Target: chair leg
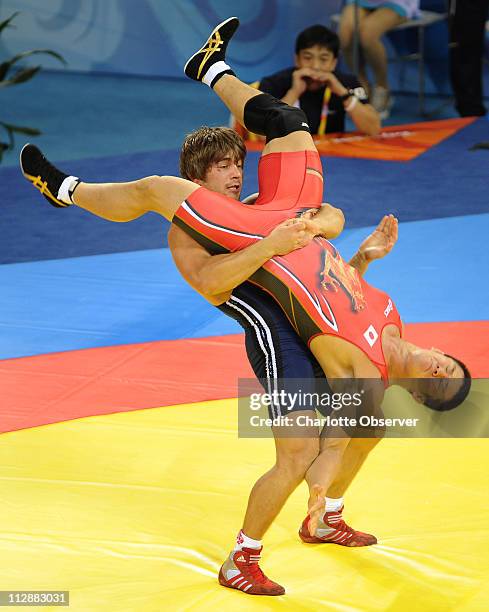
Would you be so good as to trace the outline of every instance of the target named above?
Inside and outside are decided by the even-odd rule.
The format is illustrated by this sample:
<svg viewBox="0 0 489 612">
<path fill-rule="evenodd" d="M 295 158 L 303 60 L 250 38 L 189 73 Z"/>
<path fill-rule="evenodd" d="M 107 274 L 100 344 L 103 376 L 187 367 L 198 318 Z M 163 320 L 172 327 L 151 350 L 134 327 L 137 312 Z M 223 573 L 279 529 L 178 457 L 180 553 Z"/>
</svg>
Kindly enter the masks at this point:
<svg viewBox="0 0 489 612">
<path fill-rule="evenodd" d="M 358 75 L 360 64 L 360 51 L 359 28 L 359 9 L 358 0 L 354 0 L 354 17 L 353 40 L 353 74 Z"/>
<path fill-rule="evenodd" d="M 419 27 L 418 30 L 418 50 L 419 82 L 419 91 L 418 95 L 419 99 L 419 112 L 422 117 L 424 114 L 425 82 L 425 75 L 424 52 L 424 27 Z"/>
</svg>

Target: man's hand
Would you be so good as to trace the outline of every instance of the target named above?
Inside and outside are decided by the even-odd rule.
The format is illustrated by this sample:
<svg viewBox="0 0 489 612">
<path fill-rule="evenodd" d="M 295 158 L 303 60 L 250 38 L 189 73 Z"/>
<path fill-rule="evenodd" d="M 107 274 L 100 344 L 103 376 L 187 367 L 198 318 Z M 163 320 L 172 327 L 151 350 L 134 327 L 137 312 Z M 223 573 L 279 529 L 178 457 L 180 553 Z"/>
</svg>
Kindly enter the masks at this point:
<svg viewBox="0 0 489 612">
<path fill-rule="evenodd" d="M 310 80 L 318 80 L 314 78 L 315 71 L 310 68 L 300 68 L 295 70 L 292 74 L 292 82 L 291 89 L 297 99 L 301 97 L 304 92 L 306 91 L 308 82 Z"/>
<path fill-rule="evenodd" d="M 397 241 L 398 237 L 398 220 L 391 214 L 383 217 L 376 229 L 363 241 L 358 250 L 359 254 L 368 262 L 382 258 L 390 252 Z"/>
<path fill-rule="evenodd" d="M 317 79 L 326 84 L 330 87 L 332 93 L 338 96 L 342 96 L 349 92 L 344 86 L 338 79 L 333 72 L 323 72 L 318 74 Z"/>
<path fill-rule="evenodd" d="M 303 247 L 311 242 L 315 235 L 314 228 L 310 226 L 309 222 L 298 219 L 289 219 L 276 226 L 262 242 L 267 244 L 273 255 L 285 255 L 295 250 Z"/>
<path fill-rule="evenodd" d="M 355 268 L 362 277 L 364 275 L 370 263 L 374 260 L 382 258 L 391 251 L 398 238 L 398 220 L 392 215 L 386 215 L 380 222 L 376 229 L 363 241 L 358 250 L 349 262 L 349 265 Z"/>
<path fill-rule="evenodd" d="M 292 88 L 296 93 L 300 97 L 307 88 L 307 84 L 312 81 L 320 84 L 324 84 L 329 86 L 333 94 L 340 96 L 346 94 L 348 90 L 344 86 L 332 72 L 326 72 L 310 69 L 312 68 L 302 68 L 294 71 L 292 75 Z"/>
</svg>

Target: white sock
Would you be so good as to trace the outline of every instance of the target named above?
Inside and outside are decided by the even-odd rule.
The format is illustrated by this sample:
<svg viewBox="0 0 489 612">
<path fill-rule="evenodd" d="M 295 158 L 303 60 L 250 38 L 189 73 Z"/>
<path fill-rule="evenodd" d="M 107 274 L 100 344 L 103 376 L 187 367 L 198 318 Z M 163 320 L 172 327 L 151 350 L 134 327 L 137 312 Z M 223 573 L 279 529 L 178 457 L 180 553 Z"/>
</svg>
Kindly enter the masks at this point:
<svg viewBox="0 0 489 612">
<path fill-rule="evenodd" d="M 332 498 L 326 497 L 325 506 L 325 511 L 328 512 L 335 512 L 339 511 L 344 504 L 344 500 L 343 497 L 337 498 Z"/>
<path fill-rule="evenodd" d="M 220 75 L 219 74 L 228 70 L 231 70 L 229 65 L 228 65 L 223 61 L 218 61 L 210 66 L 210 67 L 204 76 L 201 81 L 210 87 L 216 76 Z"/>
<path fill-rule="evenodd" d="M 262 541 L 253 539 L 245 535 L 241 529 L 237 536 L 236 540 L 236 544 L 233 550 L 235 551 L 240 550 L 245 547 L 248 548 L 255 548 L 257 549 L 262 547 Z"/>
<path fill-rule="evenodd" d="M 57 195 L 58 199 L 67 204 L 71 204 L 74 203 L 71 198 L 72 193 L 79 182 L 79 178 L 74 176 L 67 176 L 63 181 L 60 187 Z"/>
</svg>

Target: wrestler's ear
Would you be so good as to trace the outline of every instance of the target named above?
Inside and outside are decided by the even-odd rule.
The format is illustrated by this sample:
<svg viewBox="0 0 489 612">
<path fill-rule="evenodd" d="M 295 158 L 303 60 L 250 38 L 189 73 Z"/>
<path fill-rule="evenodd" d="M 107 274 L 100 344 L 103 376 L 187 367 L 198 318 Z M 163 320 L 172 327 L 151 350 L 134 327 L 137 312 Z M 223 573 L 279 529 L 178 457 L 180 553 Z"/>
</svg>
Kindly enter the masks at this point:
<svg viewBox="0 0 489 612">
<path fill-rule="evenodd" d="M 192 178 L 192 182 L 193 182 L 199 185 L 199 186 L 203 186 L 204 185 L 204 181 L 199 179 L 195 179 L 197 178 L 193 179 Z"/>
</svg>

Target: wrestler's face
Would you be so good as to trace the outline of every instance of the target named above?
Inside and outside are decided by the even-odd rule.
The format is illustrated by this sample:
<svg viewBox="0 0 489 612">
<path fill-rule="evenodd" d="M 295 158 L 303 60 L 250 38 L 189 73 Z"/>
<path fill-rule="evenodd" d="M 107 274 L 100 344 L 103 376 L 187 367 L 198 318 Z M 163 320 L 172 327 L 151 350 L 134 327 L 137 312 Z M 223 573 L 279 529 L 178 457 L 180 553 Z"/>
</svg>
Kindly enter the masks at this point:
<svg viewBox="0 0 489 612">
<path fill-rule="evenodd" d="M 231 155 L 227 155 L 219 161 L 213 163 L 207 172 L 206 176 L 204 181 L 198 183 L 210 190 L 217 192 L 237 200 L 239 200 L 242 188 L 243 174 L 243 160 L 236 160 Z"/>
<path fill-rule="evenodd" d="M 425 349 L 413 346 L 407 357 L 407 372 L 409 377 L 415 380 L 415 388 L 412 393 L 413 397 L 423 403 L 426 397 L 436 401 L 449 401 L 461 388 L 464 372 L 458 363 L 437 348 Z"/>
<path fill-rule="evenodd" d="M 302 49 L 295 57 L 296 63 L 296 68 L 307 68 L 312 70 L 312 76 L 304 79 L 307 84 L 308 91 L 316 91 L 325 85 L 322 77 L 324 73 L 331 72 L 336 68 L 337 63 L 337 59 L 331 51 L 325 47 L 319 45 L 315 45 L 306 49 Z M 317 80 L 313 77 L 317 76 Z"/>
</svg>

